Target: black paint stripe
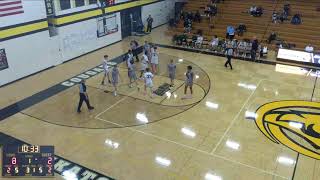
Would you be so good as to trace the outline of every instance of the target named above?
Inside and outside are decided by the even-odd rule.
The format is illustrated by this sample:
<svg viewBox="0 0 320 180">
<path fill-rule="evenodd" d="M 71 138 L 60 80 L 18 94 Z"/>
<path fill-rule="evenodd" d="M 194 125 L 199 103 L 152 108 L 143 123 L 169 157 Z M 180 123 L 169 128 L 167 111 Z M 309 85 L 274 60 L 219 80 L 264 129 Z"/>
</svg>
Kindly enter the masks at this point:
<svg viewBox="0 0 320 180">
<path fill-rule="evenodd" d="M 30 143 L 28 143 L 13 137 L 1 132 L 0 133 L 0 146 L 9 145 L 21 145 L 26 144 L 30 145 Z M 60 156 L 56 155 L 55 154 L 55 158 L 58 158 L 58 160 L 63 160 L 71 163 L 71 166 L 70 164 L 68 169 L 68 165 L 64 170 L 67 170 L 72 167 L 76 165 L 77 166 L 78 166 L 83 170 L 81 171 L 87 170 L 93 173 L 97 174 L 97 177 L 103 177 L 107 178 L 111 180 L 115 180 L 115 179 L 102 174 L 103 173 L 96 172 L 98 171 L 93 170 L 81 165 L 66 159 Z M 55 170 L 55 173 L 62 175 L 61 173 Z M 79 175 L 78 175 L 77 179 L 80 179 Z M 78 173 L 80 174 L 82 173 Z"/>
<path fill-rule="evenodd" d="M 310 101 L 313 101 L 313 98 L 316 86 L 318 78 L 318 76 L 316 76 L 313 89 L 312 92 L 311 98 Z"/>
<path fill-rule="evenodd" d="M 296 162 L 294 167 L 293 174 L 291 179 L 294 180 L 295 175 L 297 166 L 299 159 L 300 153 L 298 153 L 296 158 Z"/>
</svg>

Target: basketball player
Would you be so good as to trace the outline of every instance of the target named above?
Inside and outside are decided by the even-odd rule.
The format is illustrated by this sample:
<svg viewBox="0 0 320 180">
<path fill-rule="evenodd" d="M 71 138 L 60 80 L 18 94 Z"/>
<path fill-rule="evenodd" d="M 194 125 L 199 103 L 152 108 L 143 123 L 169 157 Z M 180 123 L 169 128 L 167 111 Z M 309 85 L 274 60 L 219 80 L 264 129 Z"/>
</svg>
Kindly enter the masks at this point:
<svg viewBox="0 0 320 180">
<path fill-rule="evenodd" d="M 128 50 L 127 59 L 126 58 L 127 62 L 127 67 L 129 67 L 131 63 L 130 63 L 132 59 L 133 61 L 133 55 L 132 50 Z"/>
<path fill-rule="evenodd" d="M 138 92 L 140 90 L 138 86 L 137 78 L 136 73 L 136 67 L 134 63 L 134 60 L 131 60 L 130 65 L 128 68 L 129 83 L 129 87 L 132 88 L 132 83 L 135 83 L 137 88 L 138 88 Z"/>
<path fill-rule="evenodd" d="M 157 74 L 158 67 L 159 61 L 159 55 L 157 51 L 157 47 L 155 45 L 152 49 L 151 47 L 151 63 L 152 73 Z"/>
<path fill-rule="evenodd" d="M 146 70 L 146 68 L 148 68 L 149 61 L 148 58 L 147 53 L 149 53 L 145 51 L 142 56 L 141 67 L 140 73 L 141 71 L 140 76 L 141 79 Z"/>
<path fill-rule="evenodd" d="M 174 86 L 174 82 L 176 71 L 176 63 L 175 65 L 173 59 L 171 59 L 169 64 L 168 65 L 168 69 L 169 77 L 171 81 L 170 87 L 173 87 Z"/>
<path fill-rule="evenodd" d="M 192 71 L 192 66 L 188 66 L 187 68 L 186 77 L 185 85 L 184 94 L 185 96 L 181 99 L 188 99 L 192 98 L 193 91 L 192 86 L 193 86 L 194 74 Z M 187 96 L 187 90 L 189 86 L 190 90 L 190 94 L 191 92 L 190 96 Z"/>
<path fill-rule="evenodd" d="M 119 70 L 117 64 L 113 67 L 111 74 L 112 74 L 112 84 L 114 88 L 114 93 L 113 91 L 114 96 L 117 96 L 117 89 L 120 77 Z"/>
<path fill-rule="evenodd" d="M 107 77 L 109 83 L 111 83 L 109 75 L 109 67 L 107 63 L 108 63 L 108 55 L 105 55 L 103 59 L 103 64 L 102 62 L 103 66 L 104 72 L 103 78 L 101 84 L 101 85 L 105 85 L 105 78 Z"/>
<path fill-rule="evenodd" d="M 153 89 L 152 91 L 153 85 L 153 74 L 151 73 L 149 68 L 146 68 L 146 72 L 144 74 L 144 81 L 145 83 L 144 88 L 145 90 L 144 95 L 148 94 L 147 93 L 147 88 L 150 89 L 150 95 L 151 93 L 150 97 L 153 98 Z"/>
</svg>

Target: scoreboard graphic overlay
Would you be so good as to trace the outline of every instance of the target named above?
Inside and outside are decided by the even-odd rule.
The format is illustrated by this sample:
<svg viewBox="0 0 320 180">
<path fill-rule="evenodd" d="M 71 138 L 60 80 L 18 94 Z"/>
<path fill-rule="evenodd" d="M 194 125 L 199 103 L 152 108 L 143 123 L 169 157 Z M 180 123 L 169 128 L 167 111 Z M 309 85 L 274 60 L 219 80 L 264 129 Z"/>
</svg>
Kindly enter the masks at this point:
<svg viewBox="0 0 320 180">
<path fill-rule="evenodd" d="M 54 177 L 54 146 L 48 146 L 26 145 L 3 145 L 2 164 L 2 177 L 24 177 L 28 176 L 33 177 Z"/>
</svg>

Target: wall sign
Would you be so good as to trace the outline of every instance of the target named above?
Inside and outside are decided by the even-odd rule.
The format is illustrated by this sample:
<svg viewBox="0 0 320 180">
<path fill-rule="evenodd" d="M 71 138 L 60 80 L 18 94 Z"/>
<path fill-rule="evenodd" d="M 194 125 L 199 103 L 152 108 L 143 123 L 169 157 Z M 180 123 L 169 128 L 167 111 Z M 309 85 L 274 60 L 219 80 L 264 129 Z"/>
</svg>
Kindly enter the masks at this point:
<svg viewBox="0 0 320 180">
<path fill-rule="evenodd" d="M 2 70 L 8 68 L 8 64 L 6 55 L 5 50 L 6 49 L 0 49 L 0 70 Z"/>
<path fill-rule="evenodd" d="M 50 17 L 54 15 L 54 11 L 53 0 L 45 0 L 45 4 L 46 8 L 47 17 Z"/>
</svg>

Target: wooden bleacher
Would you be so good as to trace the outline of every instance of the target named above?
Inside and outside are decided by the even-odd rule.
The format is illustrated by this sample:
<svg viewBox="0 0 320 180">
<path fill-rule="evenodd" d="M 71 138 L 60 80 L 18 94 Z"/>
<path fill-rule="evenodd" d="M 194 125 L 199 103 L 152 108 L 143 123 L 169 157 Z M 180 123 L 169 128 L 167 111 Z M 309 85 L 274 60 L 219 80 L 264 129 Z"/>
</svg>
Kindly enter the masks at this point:
<svg viewBox="0 0 320 180">
<path fill-rule="evenodd" d="M 238 27 L 239 23 L 243 23 L 247 26 L 247 30 L 242 37 L 235 37 L 238 39 L 251 39 L 256 36 L 260 40 L 265 41 L 269 36 L 272 31 L 276 32 L 279 38 L 285 41 L 286 43 L 295 44 L 297 49 L 304 49 L 305 46 L 310 43 L 314 46 L 317 51 L 320 47 L 320 12 L 316 10 L 320 5 L 320 0 L 310 0 L 306 1 L 302 0 L 291 0 L 287 1 L 283 0 L 248 0 L 244 1 L 234 0 L 225 0 L 224 2 L 218 4 L 218 14 L 210 23 L 208 18 L 203 17 L 201 23 L 194 22 L 192 33 L 195 34 L 201 28 L 206 39 L 211 40 L 213 35 L 224 38 L 226 31 L 226 26 L 231 25 Z M 291 13 L 289 17 L 290 20 L 281 24 L 277 23 L 277 24 L 272 23 L 272 13 L 275 11 L 279 12 L 283 10 L 283 5 L 287 2 L 289 2 L 291 6 Z M 198 9 L 202 15 L 205 8 L 208 3 L 208 0 L 189 0 L 185 6 L 183 11 L 190 12 L 196 12 Z M 260 17 L 253 17 L 246 13 L 253 4 L 262 7 L 264 10 L 264 14 Z M 297 13 L 302 14 L 302 24 L 298 25 L 292 25 L 290 22 L 292 15 Z M 176 28 L 169 30 L 170 35 L 171 34 L 183 33 L 184 30 L 183 25 L 183 21 L 181 20 Z M 269 48 L 274 48 L 275 44 L 269 46 Z M 212 29 L 212 25 L 215 27 Z"/>
</svg>

